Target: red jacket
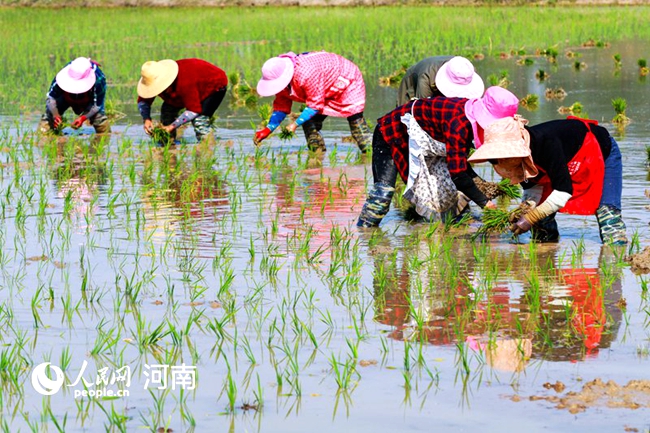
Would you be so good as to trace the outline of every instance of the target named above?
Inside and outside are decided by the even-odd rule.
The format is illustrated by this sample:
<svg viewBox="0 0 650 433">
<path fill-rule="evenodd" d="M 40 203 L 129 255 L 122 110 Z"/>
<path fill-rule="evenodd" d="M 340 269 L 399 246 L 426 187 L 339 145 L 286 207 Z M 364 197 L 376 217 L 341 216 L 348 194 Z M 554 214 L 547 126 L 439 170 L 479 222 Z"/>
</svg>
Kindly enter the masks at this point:
<svg viewBox="0 0 650 433">
<path fill-rule="evenodd" d="M 158 96 L 169 105 L 201 114 L 202 110 L 201 102 L 213 93 L 227 86 L 228 82 L 227 75 L 223 70 L 208 62 L 200 59 L 190 58 L 192 59 L 181 59 L 176 61 L 179 68 L 177 77 L 169 88 Z M 143 101 L 151 105 L 156 97 L 147 99 L 138 97 L 138 103 Z"/>
</svg>

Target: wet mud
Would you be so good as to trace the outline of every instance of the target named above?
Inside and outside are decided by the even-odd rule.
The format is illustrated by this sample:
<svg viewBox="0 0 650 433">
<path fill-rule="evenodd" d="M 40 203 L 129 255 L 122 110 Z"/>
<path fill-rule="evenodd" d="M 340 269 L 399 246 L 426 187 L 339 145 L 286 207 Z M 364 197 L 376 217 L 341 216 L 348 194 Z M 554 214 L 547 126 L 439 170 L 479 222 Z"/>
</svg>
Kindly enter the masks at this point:
<svg viewBox="0 0 650 433">
<path fill-rule="evenodd" d="M 542 394 L 529 396 L 528 401 L 544 401 L 554 404 L 556 409 L 566 410 L 574 414 L 586 411 L 591 408 L 638 409 L 650 407 L 650 380 L 632 380 L 622 386 L 611 380 L 605 382 L 599 377 L 585 384 L 580 391 L 568 391 L 562 395 L 567 386 L 558 380 L 555 384 L 545 383 L 543 387 L 554 391 L 557 395 L 548 395 Z M 520 396 L 511 396 L 512 401 L 518 402 L 525 400 Z"/>
<path fill-rule="evenodd" d="M 632 272 L 637 274 L 641 274 L 650 273 L 650 247 L 646 247 L 642 252 L 632 255 L 628 258 L 629 264 L 630 262 Z"/>
</svg>

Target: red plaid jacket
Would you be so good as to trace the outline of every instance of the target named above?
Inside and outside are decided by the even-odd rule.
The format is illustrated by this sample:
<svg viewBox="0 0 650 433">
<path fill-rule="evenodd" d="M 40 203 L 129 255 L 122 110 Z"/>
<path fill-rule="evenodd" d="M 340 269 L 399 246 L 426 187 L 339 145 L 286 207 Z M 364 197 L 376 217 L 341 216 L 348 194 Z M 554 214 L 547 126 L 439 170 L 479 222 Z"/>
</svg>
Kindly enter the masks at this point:
<svg viewBox="0 0 650 433">
<path fill-rule="evenodd" d="M 392 156 L 401 177 L 406 183 L 408 176 L 408 169 L 409 153 L 407 127 L 399 120 L 404 114 L 412 112 L 420 127 L 433 138 L 446 144 L 447 154 L 447 162 L 450 174 L 453 176 L 467 170 L 468 166 L 467 159 L 468 152 L 472 145 L 473 135 L 471 124 L 465 115 L 464 107 L 467 99 L 463 98 L 448 98 L 440 96 L 431 98 L 412 101 L 390 112 L 378 120 L 378 126 L 383 137 L 391 148 Z"/>
</svg>

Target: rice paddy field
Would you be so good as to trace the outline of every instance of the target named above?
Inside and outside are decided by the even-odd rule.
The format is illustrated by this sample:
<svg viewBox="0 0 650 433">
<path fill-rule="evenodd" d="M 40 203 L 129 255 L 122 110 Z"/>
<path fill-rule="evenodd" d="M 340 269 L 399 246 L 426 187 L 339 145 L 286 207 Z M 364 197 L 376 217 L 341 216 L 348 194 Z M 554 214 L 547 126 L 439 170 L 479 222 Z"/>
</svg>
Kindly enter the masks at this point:
<svg viewBox="0 0 650 433">
<path fill-rule="evenodd" d="M 380 8 L 48 9 L 0 9 L 0 423 L 3 432 L 78 432 L 115 431 L 189 432 L 471 431 L 650 431 L 650 299 L 649 276 L 631 268 L 628 259 L 650 244 L 650 150 L 650 88 L 643 65 L 650 52 L 649 7 L 475 8 L 384 7 Z M 396 88 L 378 84 L 402 66 L 431 55 L 458 54 L 470 57 L 486 83 L 506 86 L 524 101 L 519 112 L 533 124 L 574 114 L 596 119 L 609 129 L 622 148 L 624 168 L 623 214 L 630 242 L 626 247 L 602 247 L 595 218 L 559 215 L 560 242 L 540 245 L 504 234 L 479 236 L 481 209 L 473 208 L 474 220 L 454 227 L 413 220 L 398 197 L 380 228 L 360 230 L 354 226 L 372 179 L 369 156 L 359 155 L 345 120 L 329 118 L 325 124 L 326 155 L 319 157 L 307 151 L 302 133 L 287 141 L 273 135 L 257 149 L 251 139 L 264 101 L 245 88 L 256 83 L 264 60 L 282 52 L 320 49 L 338 52 L 359 64 L 367 85 L 366 117 L 372 122 L 395 106 Z M 214 139 L 198 143 L 187 129 L 179 146 L 158 147 L 144 134 L 134 101 L 141 63 L 150 59 L 198 57 L 211 61 L 239 80 L 216 114 Z M 97 59 L 106 74 L 113 134 L 99 139 L 90 126 L 55 137 L 36 133 L 49 83 L 60 68 L 78 55 Z M 488 180 L 499 181 L 488 166 L 475 167 Z M 622 110 L 630 123 L 612 122 Z M 502 199 L 503 210 L 518 203 Z"/>
</svg>

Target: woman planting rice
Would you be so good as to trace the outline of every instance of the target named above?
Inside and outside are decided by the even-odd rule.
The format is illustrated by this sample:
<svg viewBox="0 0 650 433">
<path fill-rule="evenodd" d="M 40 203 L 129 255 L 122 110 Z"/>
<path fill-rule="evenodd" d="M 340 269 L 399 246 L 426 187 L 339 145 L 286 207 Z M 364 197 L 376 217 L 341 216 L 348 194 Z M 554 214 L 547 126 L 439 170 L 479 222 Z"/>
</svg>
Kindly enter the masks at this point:
<svg viewBox="0 0 650 433">
<path fill-rule="evenodd" d="M 546 122 L 532 127 L 526 126 L 527 121 L 517 116 L 492 123 L 485 131 L 485 144 L 468 159 L 475 162 L 488 161 L 492 162 L 497 173 L 515 183 L 521 183 L 525 191 L 524 198 L 537 204 L 536 208 L 523 215 L 510 229 L 517 235 L 532 230 L 533 239 L 540 241 L 558 241 L 559 234 L 555 218 L 556 212 L 583 215 L 596 215 L 602 242 L 608 244 L 622 245 L 627 243 L 624 223 L 621 214 L 622 174 L 622 160 L 618 145 L 605 128 L 598 126 L 596 121 L 573 118 Z"/>
<path fill-rule="evenodd" d="M 177 128 L 189 122 L 193 124 L 197 140 L 201 140 L 210 133 L 210 119 L 221 103 L 227 90 L 228 80 L 225 72 L 216 66 L 204 60 L 191 58 L 191 59 L 151 61 L 144 63 L 141 70 L 141 78 L 137 86 L 138 98 L 138 108 L 144 121 L 144 131 L 150 135 L 155 131 L 151 117 L 151 105 L 157 95 L 164 101 L 161 108 L 161 121 L 163 129 L 175 137 Z"/>
<path fill-rule="evenodd" d="M 290 52 L 267 60 L 262 68 L 262 77 L 257 86 L 257 92 L 262 96 L 276 95 L 270 120 L 266 127 L 256 132 L 254 140 L 257 145 L 272 133 L 290 112 L 293 101 L 305 104 L 306 108 L 301 113 L 299 117 L 286 128 L 294 133 L 298 126 L 302 126 L 310 151 L 325 151 L 325 143 L 320 131 L 326 116 L 347 117 L 353 137 L 361 152 L 365 152 L 370 142 L 370 131 L 363 116 L 365 104 L 365 85 L 359 68 L 352 62 L 336 54 L 322 51 L 297 54 Z"/>
<path fill-rule="evenodd" d="M 466 161 L 473 137 L 478 146 L 485 126 L 498 119 L 513 116 L 518 107 L 518 98 L 507 90 L 496 86 L 488 88 L 483 97 L 470 99 L 437 97 L 412 101 L 395 109 L 378 120 L 373 137 L 373 159 L 372 164 L 374 184 L 370 190 L 357 224 L 362 227 L 377 226 L 388 211 L 395 189 L 396 178 L 398 173 L 404 182 L 408 182 L 410 150 L 407 128 L 402 122 L 402 116 L 410 113 L 421 129 L 434 139 L 446 145 L 447 169 L 456 188 L 481 207 L 496 207 L 476 185 L 474 180 L 477 176 Z"/>
<path fill-rule="evenodd" d="M 92 62 L 89 58 L 79 57 L 66 65 L 56 76 L 52 82 L 47 95 L 46 106 L 46 112 L 41 122 L 41 131 L 46 132 L 50 130 L 58 131 L 63 125 L 62 115 L 70 107 L 78 117 L 72 122 L 71 127 L 78 130 L 87 119 L 91 123 L 97 133 L 107 133 L 111 131 L 105 111 L 106 78 L 96 62 Z"/>
<path fill-rule="evenodd" d="M 473 98 L 480 97 L 484 90 L 484 84 L 481 78 L 475 73 L 474 68 L 470 61 L 463 57 L 441 56 L 432 56 L 424 59 L 409 68 L 402 79 L 398 90 L 397 101 L 397 106 L 402 106 L 414 98 L 420 99 L 439 96 Z"/>
</svg>

